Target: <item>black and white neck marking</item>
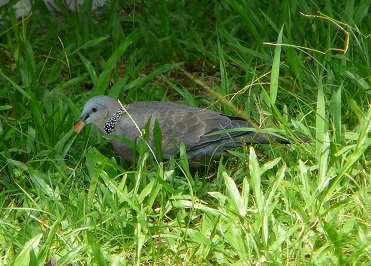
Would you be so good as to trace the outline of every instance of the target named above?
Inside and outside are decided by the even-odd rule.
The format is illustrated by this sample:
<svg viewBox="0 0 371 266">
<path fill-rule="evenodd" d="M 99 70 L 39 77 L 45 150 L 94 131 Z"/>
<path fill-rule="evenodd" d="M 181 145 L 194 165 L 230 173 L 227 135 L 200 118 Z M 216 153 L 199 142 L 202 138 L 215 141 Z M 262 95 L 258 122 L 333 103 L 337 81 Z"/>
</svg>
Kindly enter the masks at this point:
<svg viewBox="0 0 371 266">
<path fill-rule="evenodd" d="M 121 117 L 124 111 L 123 108 L 121 108 L 115 112 L 115 114 L 110 117 L 106 122 L 104 126 L 104 130 L 106 134 L 110 134 L 115 128 L 118 121 Z"/>
</svg>

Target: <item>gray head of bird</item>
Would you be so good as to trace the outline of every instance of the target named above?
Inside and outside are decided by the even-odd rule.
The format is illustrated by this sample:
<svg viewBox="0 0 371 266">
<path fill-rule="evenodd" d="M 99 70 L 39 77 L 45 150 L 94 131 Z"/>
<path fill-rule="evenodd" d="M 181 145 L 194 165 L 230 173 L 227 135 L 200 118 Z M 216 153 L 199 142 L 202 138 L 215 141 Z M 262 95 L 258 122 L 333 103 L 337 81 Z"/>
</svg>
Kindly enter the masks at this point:
<svg viewBox="0 0 371 266">
<path fill-rule="evenodd" d="M 110 118 L 116 114 L 118 110 L 121 110 L 122 106 L 120 102 L 108 96 L 98 96 L 94 97 L 87 101 L 79 118 L 75 121 L 74 126 L 74 130 L 79 133 L 85 124 L 92 124 L 97 127 L 99 131 L 103 133 L 107 133 L 105 127 L 107 126 L 107 122 Z"/>
</svg>

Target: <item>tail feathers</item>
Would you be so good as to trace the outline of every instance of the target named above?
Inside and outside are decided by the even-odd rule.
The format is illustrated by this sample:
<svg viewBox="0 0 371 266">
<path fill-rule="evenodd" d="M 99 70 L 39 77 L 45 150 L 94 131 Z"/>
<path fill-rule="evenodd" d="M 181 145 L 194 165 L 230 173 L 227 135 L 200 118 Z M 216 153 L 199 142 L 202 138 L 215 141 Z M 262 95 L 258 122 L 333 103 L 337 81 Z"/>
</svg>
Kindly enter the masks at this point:
<svg viewBox="0 0 371 266">
<path fill-rule="evenodd" d="M 275 133 L 251 132 L 242 136 L 245 139 L 246 143 L 258 143 L 265 144 L 275 142 L 283 144 L 291 144 L 290 140 Z M 300 139 L 303 142 L 308 142 L 311 140 L 307 137 L 302 135 L 296 135 L 296 137 Z"/>
</svg>

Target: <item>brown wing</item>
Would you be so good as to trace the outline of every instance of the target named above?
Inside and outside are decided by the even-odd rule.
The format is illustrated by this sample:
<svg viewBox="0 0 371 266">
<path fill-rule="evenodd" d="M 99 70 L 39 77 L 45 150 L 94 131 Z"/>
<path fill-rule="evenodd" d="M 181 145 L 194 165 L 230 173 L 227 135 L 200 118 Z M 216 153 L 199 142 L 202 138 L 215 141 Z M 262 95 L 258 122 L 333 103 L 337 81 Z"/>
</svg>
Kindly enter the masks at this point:
<svg viewBox="0 0 371 266">
<path fill-rule="evenodd" d="M 162 130 L 163 147 L 164 157 L 167 158 L 176 153 L 179 147 L 180 141 L 182 141 L 189 152 L 188 154 L 192 160 L 192 154 L 200 153 L 206 156 L 211 156 L 215 150 L 242 145 L 239 138 L 244 137 L 245 141 L 249 142 L 253 140 L 255 132 L 248 132 L 246 128 L 251 127 L 248 122 L 240 118 L 229 117 L 213 111 L 180 106 L 177 110 L 171 110 L 167 112 L 161 112 L 162 116 L 157 116 L 161 126 Z M 224 130 L 233 129 L 239 127 L 244 127 L 247 131 L 239 131 L 224 133 L 217 133 Z"/>
<path fill-rule="evenodd" d="M 167 159 L 178 152 L 180 142 L 183 142 L 188 151 L 188 156 L 192 159 L 205 156 L 211 156 L 216 150 L 220 150 L 231 147 L 241 145 L 240 139 L 243 137 L 246 143 L 253 142 L 267 142 L 267 140 L 262 134 L 257 134 L 253 131 L 237 131 L 217 134 L 218 131 L 244 127 L 246 129 L 250 127 L 249 123 L 241 118 L 226 116 L 212 110 L 195 108 L 173 103 L 165 102 L 139 102 L 127 106 L 127 110 L 130 115 L 123 115 L 114 134 L 119 134 L 129 139 L 134 140 L 141 135 L 139 129 L 143 129 L 150 118 L 151 120 L 151 131 L 156 120 L 159 122 L 162 132 L 162 146 L 164 159 Z M 151 135 L 149 141 L 152 146 L 152 137 Z"/>
</svg>

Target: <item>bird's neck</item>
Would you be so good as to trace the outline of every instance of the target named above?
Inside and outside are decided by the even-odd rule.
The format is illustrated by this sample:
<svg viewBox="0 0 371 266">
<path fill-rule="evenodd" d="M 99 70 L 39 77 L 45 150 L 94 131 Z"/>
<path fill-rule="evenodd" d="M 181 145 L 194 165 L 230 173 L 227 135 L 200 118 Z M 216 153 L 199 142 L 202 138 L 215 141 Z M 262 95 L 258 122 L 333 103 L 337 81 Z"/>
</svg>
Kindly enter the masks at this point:
<svg viewBox="0 0 371 266">
<path fill-rule="evenodd" d="M 104 131 L 106 134 L 110 134 L 115 128 L 117 124 L 117 123 L 121 117 L 123 113 L 123 108 L 120 108 L 105 122 L 104 127 Z"/>
</svg>

